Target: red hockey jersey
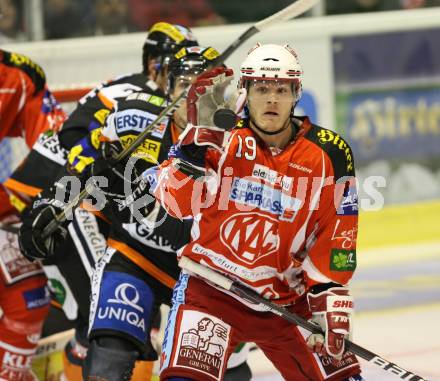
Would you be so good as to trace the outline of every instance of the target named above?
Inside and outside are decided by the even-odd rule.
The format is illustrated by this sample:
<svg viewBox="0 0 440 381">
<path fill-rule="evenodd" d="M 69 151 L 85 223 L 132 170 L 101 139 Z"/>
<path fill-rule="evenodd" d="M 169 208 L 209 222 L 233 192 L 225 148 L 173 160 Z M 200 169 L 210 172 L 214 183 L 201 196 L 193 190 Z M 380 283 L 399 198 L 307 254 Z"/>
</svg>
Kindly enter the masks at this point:
<svg viewBox="0 0 440 381">
<path fill-rule="evenodd" d="M 58 129 L 66 119 L 66 115 L 57 103 L 47 88 L 45 75 L 41 67 L 24 55 L 0 50 L 0 141 L 7 137 L 23 137 L 29 149 L 33 145 L 40 133 L 48 129 Z M 13 210 L 8 201 L 8 195 L 0 183 L 0 218 Z"/>
<path fill-rule="evenodd" d="M 356 245 L 358 210 L 356 185 L 352 151 L 346 142 L 333 131 L 311 124 L 307 118 L 303 118 L 297 131 L 295 139 L 281 152 L 274 154 L 250 128 L 238 128 L 233 131 L 224 153 L 208 149 L 206 156 L 206 166 L 210 178 L 206 181 L 193 180 L 177 170 L 173 161 L 164 162 L 159 168 L 155 195 L 172 214 L 180 218 L 192 215 L 194 219 L 191 242 L 182 248 L 179 255 L 184 255 L 250 287 L 265 297 L 283 305 L 291 304 L 315 284 L 333 282 L 345 285 L 351 278 L 356 266 Z"/>
</svg>

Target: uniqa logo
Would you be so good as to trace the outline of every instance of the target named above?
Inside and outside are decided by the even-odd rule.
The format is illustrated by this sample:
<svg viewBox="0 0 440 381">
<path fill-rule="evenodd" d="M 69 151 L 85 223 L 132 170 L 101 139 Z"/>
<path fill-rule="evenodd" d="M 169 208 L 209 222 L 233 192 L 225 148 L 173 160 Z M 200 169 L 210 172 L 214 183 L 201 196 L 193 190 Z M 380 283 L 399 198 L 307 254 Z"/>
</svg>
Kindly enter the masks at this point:
<svg viewBox="0 0 440 381">
<path fill-rule="evenodd" d="M 138 328 L 145 330 L 145 322 L 141 315 L 137 312 L 143 313 L 144 309 L 137 304 L 140 299 L 140 295 L 134 286 L 128 283 L 123 283 L 118 285 L 115 291 L 115 298 L 106 300 L 112 304 L 117 304 L 131 307 L 137 311 L 130 311 L 125 308 L 109 306 L 102 308 L 100 307 L 98 311 L 98 319 L 113 319 L 125 322 Z"/>
<path fill-rule="evenodd" d="M 131 307 L 143 313 L 144 309 L 137 304 L 140 298 L 139 294 L 136 288 L 132 285 L 128 283 L 123 283 L 116 287 L 115 294 L 115 299 L 108 299 L 108 303 L 123 304 Z"/>
<path fill-rule="evenodd" d="M 108 320 L 114 319 L 125 322 L 129 322 L 127 323 L 145 331 L 145 322 L 143 318 L 138 315 L 138 313 L 121 308 L 115 308 L 107 306 L 103 309 L 99 307 L 98 315 L 98 319 L 110 319 Z"/>
<path fill-rule="evenodd" d="M 272 253 L 278 250 L 279 246 L 278 221 L 270 217 L 260 213 L 248 213 L 236 214 L 227 219 L 221 226 L 221 232 L 220 237 L 223 244 L 228 247 L 233 254 L 241 260 L 249 264 L 253 264 L 259 259 Z"/>
</svg>

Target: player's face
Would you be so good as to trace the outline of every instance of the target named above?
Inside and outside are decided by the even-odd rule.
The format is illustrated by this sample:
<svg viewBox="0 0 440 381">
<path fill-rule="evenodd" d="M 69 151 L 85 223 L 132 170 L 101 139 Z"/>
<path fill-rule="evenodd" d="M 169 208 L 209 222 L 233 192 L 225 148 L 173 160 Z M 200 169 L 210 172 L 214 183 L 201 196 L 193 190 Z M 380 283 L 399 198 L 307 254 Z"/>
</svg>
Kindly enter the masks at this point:
<svg viewBox="0 0 440 381">
<path fill-rule="evenodd" d="M 248 90 L 247 102 L 251 119 L 262 129 L 269 132 L 278 130 L 282 128 L 290 117 L 291 110 L 294 105 L 294 96 L 292 82 L 286 81 L 267 81 L 259 80 L 250 82 Z"/>
<path fill-rule="evenodd" d="M 196 80 L 197 75 L 184 75 L 176 78 L 175 85 L 170 94 L 172 100 L 176 99 L 182 92 Z M 175 123 L 179 128 L 184 129 L 187 123 L 187 111 L 186 102 L 183 102 L 179 108 L 174 112 L 173 117 Z"/>
</svg>

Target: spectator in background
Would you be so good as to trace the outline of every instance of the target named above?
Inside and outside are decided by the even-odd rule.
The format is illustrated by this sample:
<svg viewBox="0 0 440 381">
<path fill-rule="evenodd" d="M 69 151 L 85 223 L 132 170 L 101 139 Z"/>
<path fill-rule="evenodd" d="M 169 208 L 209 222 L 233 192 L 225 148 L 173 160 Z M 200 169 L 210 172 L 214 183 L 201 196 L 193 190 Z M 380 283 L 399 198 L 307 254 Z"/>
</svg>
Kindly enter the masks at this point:
<svg viewBox="0 0 440 381">
<path fill-rule="evenodd" d="M 6 43 L 25 40 L 25 36 L 23 32 L 20 28 L 21 14 L 20 1 L 6 0 L 0 0 L 0 43 Z"/>
<path fill-rule="evenodd" d="M 436 6 L 440 6 L 440 0 L 326 0 L 326 14 L 330 15 L 333 14 L 358 13 L 406 9 L 411 9 Z"/>
<path fill-rule="evenodd" d="M 229 23 L 235 23 L 257 21 L 265 18 L 284 8 L 293 2 L 290 0 L 278 0 L 274 1 L 262 0 L 254 0 L 251 2 L 251 6 L 247 7 L 245 12 L 243 12 L 243 2 L 235 0 L 210 0 L 209 3 L 217 13 Z"/>
<path fill-rule="evenodd" d="M 170 23 L 189 26 L 196 26 L 220 24 L 224 22 L 222 18 L 214 12 L 207 0 L 128 0 L 129 9 L 131 22 L 140 30 L 145 30 L 146 25 L 151 25 L 159 21 L 165 20 Z"/>
<path fill-rule="evenodd" d="M 95 0 L 96 27 L 95 34 L 98 35 L 102 35 L 126 33 L 128 30 L 127 20 L 128 22 L 128 10 L 126 1 L 120 0 Z"/>
<path fill-rule="evenodd" d="M 396 0 L 326 0 L 326 14 L 330 15 L 335 14 L 360 13 L 372 12 L 381 11 L 392 10 L 396 10 L 400 8 L 398 2 L 400 0 L 394 1 Z"/>
<path fill-rule="evenodd" d="M 400 0 L 400 7 L 403 9 L 414 9 L 426 7 L 431 7 L 440 6 L 440 0 Z"/>
<path fill-rule="evenodd" d="M 45 33 L 47 39 L 55 39 L 75 37 L 89 35 L 93 34 L 92 29 L 90 4 L 85 0 L 44 0 L 44 15 Z"/>
</svg>

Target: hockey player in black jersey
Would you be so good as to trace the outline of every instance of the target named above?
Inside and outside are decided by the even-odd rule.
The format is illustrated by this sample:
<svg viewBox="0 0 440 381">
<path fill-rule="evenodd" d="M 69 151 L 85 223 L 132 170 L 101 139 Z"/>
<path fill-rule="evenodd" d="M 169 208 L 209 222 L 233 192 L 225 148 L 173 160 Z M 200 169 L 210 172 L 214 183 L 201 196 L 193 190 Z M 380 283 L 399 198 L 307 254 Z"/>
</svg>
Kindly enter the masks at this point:
<svg viewBox="0 0 440 381">
<path fill-rule="evenodd" d="M 90 334 L 91 343 L 84 369 L 84 379 L 129 380 L 136 359 L 154 360 L 157 356 L 151 345 L 149 333 L 152 319 L 162 303 L 169 304 L 172 288 L 177 279 L 179 272 L 175 255 L 175 251 L 188 240 L 191 221 L 179 221 L 166 216 L 165 212 L 145 191 L 146 184 L 139 176 L 146 169 L 164 160 L 170 147 L 186 124 L 186 113 L 184 107 L 178 110 L 170 120 L 165 120 L 153 129 L 143 144 L 132 155 L 128 163 L 118 164 L 113 167 L 106 166 L 105 156 L 112 150 L 118 150 L 118 145 L 126 146 L 150 123 L 167 103 L 156 95 L 141 92 L 132 94 L 118 103 L 114 112 L 109 115 L 103 128 L 99 150 L 104 153 L 93 165 L 85 165 L 84 173 L 91 175 L 100 173 L 105 175 L 109 183 L 104 190 L 108 203 L 104 214 L 111 222 L 111 229 L 107 243 L 106 253 L 99 263 L 93 277 Z M 170 87 L 170 96 L 174 98 L 217 58 L 218 53 L 212 48 L 189 47 L 176 53 L 177 59 L 170 64 L 168 80 Z M 47 208 L 60 212 L 59 204 L 50 201 L 51 205 L 43 210 L 38 206 L 31 221 L 22 230 L 21 241 L 28 255 L 38 257 L 49 251 L 54 242 L 42 241 L 38 233 L 47 225 Z M 230 371 L 226 379 L 245 380 L 251 378 L 248 370 L 245 375 L 233 379 Z"/>
<path fill-rule="evenodd" d="M 20 211 L 24 211 L 27 203 L 41 191 L 53 184 L 59 173 L 66 164 L 75 171 L 80 172 L 85 165 L 93 161 L 95 151 L 93 144 L 106 117 L 119 100 L 134 92 L 145 91 L 163 100 L 166 88 L 166 74 L 169 61 L 178 50 L 185 46 L 192 46 L 198 44 L 189 28 L 162 22 L 153 25 L 149 31 L 143 47 L 141 72 L 122 76 L 96 87 L 80 100 L 77 107 L 69 117 L 58 134 L 50 131 L 41 135 L 26 159 L 5 183 L 13 203 Z M 90 304 L 90 279 L 95 263 L 104 253 L 109 229 L 108 220 L 96 211 L 91 213 L 83 208 L 77 208 L 72 221 L 67 228 L 68 234 L 51 257 L 44 259 L 43 263 L 55 296 L 54 304 L 61 306 L 66 316 L 71 320 L 75 320 L 77 325 L 76 340 L 72 340 L 68 345 L 65 362 L 65 376 L 70 381 L 81 380 L 81 360 L 87 349 L 88 342 L 86 337 Z M 73 146 L 77 147 L 70 151 Z"/>
</svg>

